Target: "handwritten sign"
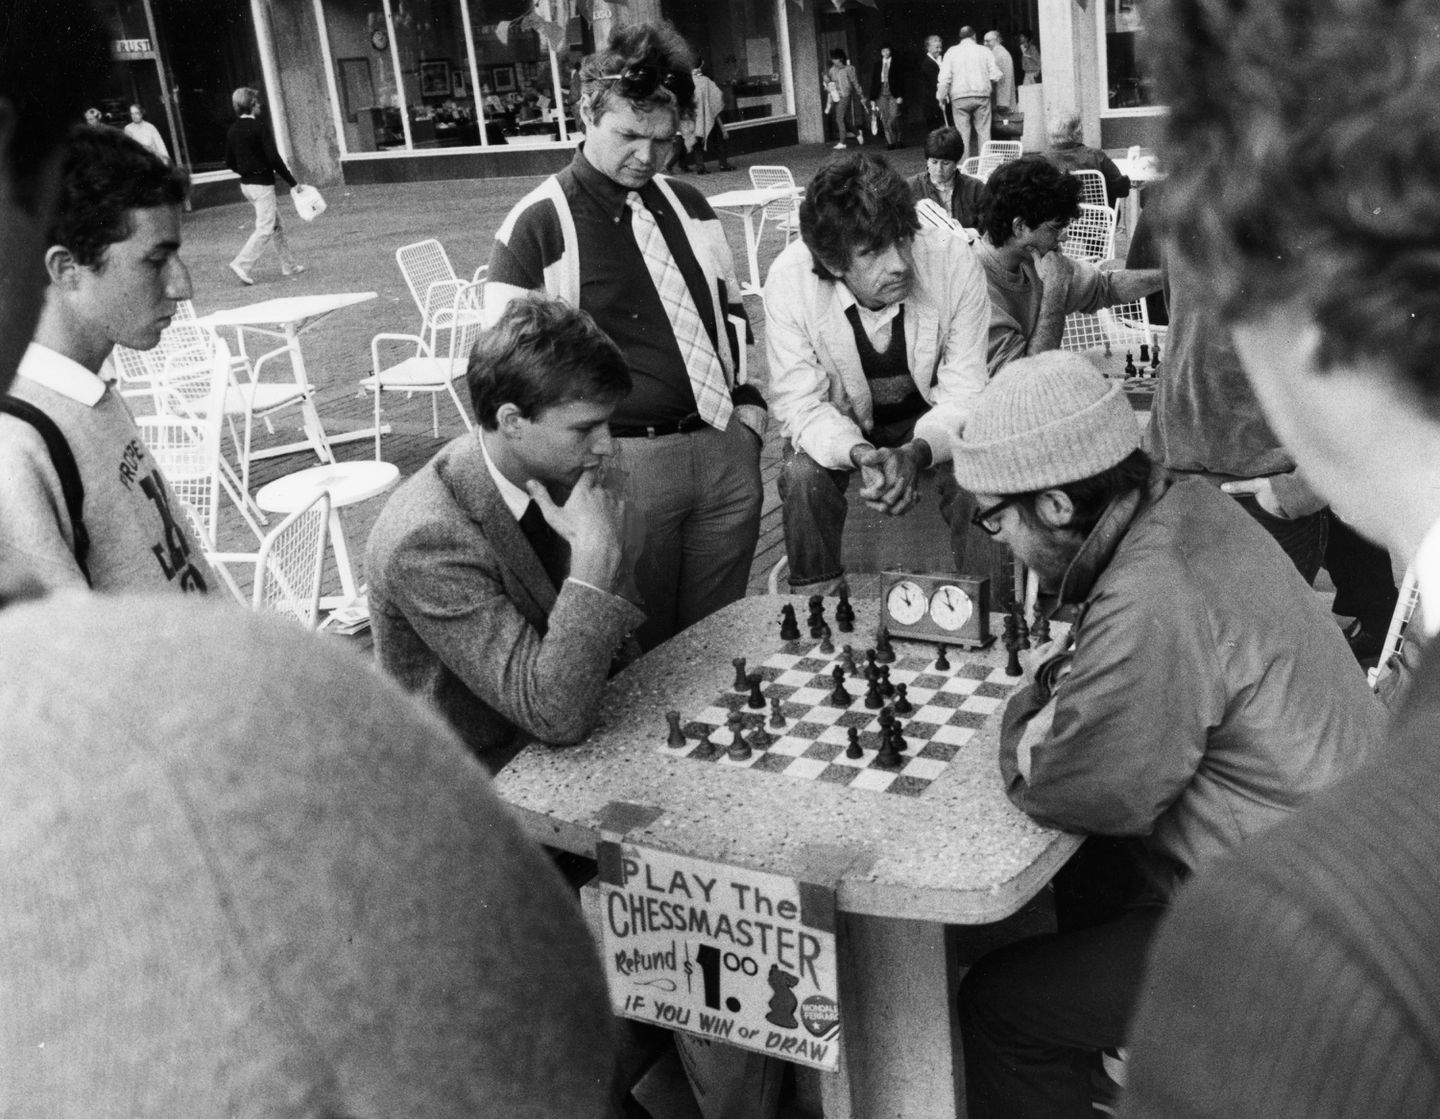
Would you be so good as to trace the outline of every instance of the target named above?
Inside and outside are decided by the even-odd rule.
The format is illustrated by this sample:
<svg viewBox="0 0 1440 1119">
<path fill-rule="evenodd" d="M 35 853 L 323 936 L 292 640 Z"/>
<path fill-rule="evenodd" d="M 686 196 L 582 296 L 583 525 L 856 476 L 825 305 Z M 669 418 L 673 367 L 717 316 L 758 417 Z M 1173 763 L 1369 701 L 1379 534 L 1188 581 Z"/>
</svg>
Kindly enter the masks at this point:
<svg viewBox="0 0 1440 1119">
<path fill-rule="evenodd" d="M 833 891 L 784 877 L 625 844 L 604 842 L 596 849 L 600 868 L 604 956 L 614 1010 L 619 1014 L 826 1070 L 837 1068 L 840 1028 Z"/>
</svg>

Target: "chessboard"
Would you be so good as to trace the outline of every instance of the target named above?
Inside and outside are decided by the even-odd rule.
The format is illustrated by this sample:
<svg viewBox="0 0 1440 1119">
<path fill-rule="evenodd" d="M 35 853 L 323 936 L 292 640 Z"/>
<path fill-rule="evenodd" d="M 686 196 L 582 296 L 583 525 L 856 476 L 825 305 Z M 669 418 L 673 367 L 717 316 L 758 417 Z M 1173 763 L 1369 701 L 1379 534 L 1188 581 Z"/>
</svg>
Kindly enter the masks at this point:
<svg viewBox="0 0 1440 1119">
<path fill-rule="evenodd" d="M 990 717 L 997 712 L 1022 677 L 1006 675 L 1003 666 L 965 657 L 960 649 L 947 650 L 949 668 L 937 669 L 935 647 L 895 642 L 896 660 L 888 666 L 891 685 L 905 684 L 910 712 L 895 716 L 906 746 L 895 769 L 875 764 L 880 755 L 882 712 L 893 712 L 894 697 L 885 697 L 885 708 L 866 708 L 867 680 L 859 673 L 845 675 L 845 687 L 853 698 L 845 707 L 832 702 L 834 668 L 842 663 L 841 655 L 821 653 L 819 641 L 791 641 L 749 672 L 758 674 L 765 708 L 750 708 L 751 689 L 723 691 L 713 703 L 680 725 L 687 742 L 670 747 L 661 734 L 659 752 L 712 764 L 917 798 L 936 780 Z M 737 712 L 751 749 L 747 758 L 734 759 L 728 749 L 734 735 L 728 721 Z M 850 728 L 856 729 L 861 757 L 850 758 Z M 771 701 L 778 698 L 783 727 L 772 726 Z M 753 738 L 755 728 L 762 728 L 769 742 Z"/>
</svg>

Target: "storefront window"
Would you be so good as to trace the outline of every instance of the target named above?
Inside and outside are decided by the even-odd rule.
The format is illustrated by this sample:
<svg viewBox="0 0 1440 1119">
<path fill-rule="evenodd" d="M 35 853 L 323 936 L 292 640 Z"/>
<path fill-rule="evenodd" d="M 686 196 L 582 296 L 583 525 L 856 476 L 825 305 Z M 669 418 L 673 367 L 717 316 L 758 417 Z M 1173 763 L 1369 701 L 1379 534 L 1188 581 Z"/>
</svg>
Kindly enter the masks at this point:
<svg viewBox="0 0 1440 1119">
<path fill-rule="evenodd" d="M 717 4 L 707 0 L 662 0 L 662 13 L 672 21 L 704 63 L 706 72 L 721 88 L 725 96 L 727 119 L 732 123 L 766 118 L 793 113 L 793 102 L 787 79 L 789 72 L 788 43 L 784 38 L 783 13 L 779 6 L 785 0 L 740 0 L 731 4 Z"/>
<path fill-rule="evenodd" d="M 531 0 L 388 0 L 324 0 L 325 29 L 334 61 L 347 154 L 393 150 L 422 150 L 460 146 L 549 143 L 573 136 L 573 121 L 566 119 L 564 91 L 571 49 L 576 57 L 588 47 L 589 38 L 580 18 L 569 19 L 559 55 L 535 29 L 521 26 L 532 7 Z"/>
<path fill-rule="evenodd" d="M 1155 104 L 1146 68 L 1138 50 L 1138 45 L 1143 24 L 1143 0 L 1104 0 L 1104 32 L 1107 78 L 1107 107 L 1111 109 L 1141 108 Z"/>
</svg>

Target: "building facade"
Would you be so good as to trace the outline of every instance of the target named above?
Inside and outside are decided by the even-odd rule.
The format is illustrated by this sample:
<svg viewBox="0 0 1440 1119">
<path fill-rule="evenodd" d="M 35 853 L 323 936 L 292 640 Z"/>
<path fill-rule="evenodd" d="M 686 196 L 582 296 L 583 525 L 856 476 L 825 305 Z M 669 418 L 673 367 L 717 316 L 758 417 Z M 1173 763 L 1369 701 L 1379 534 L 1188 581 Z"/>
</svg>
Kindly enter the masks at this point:
<svg viewBox="0 0 1440 1119">
<path fill-rule="evenodd" d="M 987 0 L 959 5 L 943 0 L 632 0 L 623 4 L 577 0 L 109 0 L 117 72 L 80 78 L 109 123 L 124 125 L 130 103 L 138 102 L 195 179 L 197 200 L 235 198 L 223 158 L 232 89 L 245 84 L 261 89 L 280 149 L 302 179 L 318 183 L 402 181 L 542 174 L 565 165 L 576 142 L 571 70 L 616 24 L 664 17 L 678 26 L 725 94 L 731 151 L 747 152 L 830 139 L 823 74 L 832 48 L 845 50 L 865 85 L 882 44 L 904 65 L 906 139 L 923 139 L 918 63 L 928 34 L 951 46 L 961 23 L 1002 33 L 1021 75 L 1018 33 L 1029 30 L 1043 51 L 1042 89 L 1025 95 L 1029 111 L 1048 117 L 1079 110 L 1090 143 L 1113 148 L 1150 143 L 1157 117 L 1135 48 L 1144 0 Z"/>
</svg>

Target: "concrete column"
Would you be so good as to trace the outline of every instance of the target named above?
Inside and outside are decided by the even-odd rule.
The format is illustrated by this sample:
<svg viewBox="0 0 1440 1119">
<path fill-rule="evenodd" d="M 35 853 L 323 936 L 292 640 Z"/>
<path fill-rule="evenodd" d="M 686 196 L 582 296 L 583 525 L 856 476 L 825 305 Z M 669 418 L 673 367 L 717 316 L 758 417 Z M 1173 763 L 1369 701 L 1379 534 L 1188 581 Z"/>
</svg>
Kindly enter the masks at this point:
<svg viewBox="0 0 1440 1119">
<path fill-rule="evenodd" d="M 1072 113 L 1079 113 L 1085 142 L 1093 146 L 1100 145 L 1100 109 L 1103 103 L 1105 77 L 1099 73 L 1098 35 L 1096 25 L 1098 0 L 1065 0 L 1039 0 L 1039 28 L 1042 57 L 1042 78 L 1047 136 L 1050 123 Z"/>
<path fill-rule="evenodd" d="M 805 0 L 799 5 L 788 0 L 783 4 L 791 52 L 791 73 L 795 86 L 794 94 L 799 143 L 818 143 L 824 140 L 824 114 L 819 77 L 824 69 L 819 56 L 815 18 L 815 0 Z"/>
</svg>

